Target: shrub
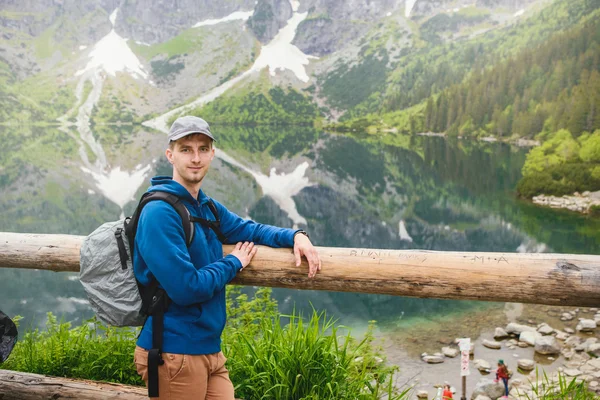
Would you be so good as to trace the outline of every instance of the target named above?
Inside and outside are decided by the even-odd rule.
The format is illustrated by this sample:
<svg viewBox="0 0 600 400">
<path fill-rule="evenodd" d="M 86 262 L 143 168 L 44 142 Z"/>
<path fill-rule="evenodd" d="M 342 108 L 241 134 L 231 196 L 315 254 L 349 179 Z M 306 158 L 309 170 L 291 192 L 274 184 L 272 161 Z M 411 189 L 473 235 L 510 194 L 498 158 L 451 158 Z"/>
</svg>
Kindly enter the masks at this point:
<svg viewBox="0 0 600 400">
<path fill-rule="evenodd" d="M 541 194 L 559 196 L 567 194 L 572 194 L 577 191 L 582 192 L 587 190 L 592 191 L 600 190 L 600 178 L 593 173 L 596 164 L 577 163 L 568 163 L 549 166 L 545 170 L 537 172 L 531 172 L 520 180 L 517 186 L 517 191 L 521 197 L 529 198 Z"/>
</svg>

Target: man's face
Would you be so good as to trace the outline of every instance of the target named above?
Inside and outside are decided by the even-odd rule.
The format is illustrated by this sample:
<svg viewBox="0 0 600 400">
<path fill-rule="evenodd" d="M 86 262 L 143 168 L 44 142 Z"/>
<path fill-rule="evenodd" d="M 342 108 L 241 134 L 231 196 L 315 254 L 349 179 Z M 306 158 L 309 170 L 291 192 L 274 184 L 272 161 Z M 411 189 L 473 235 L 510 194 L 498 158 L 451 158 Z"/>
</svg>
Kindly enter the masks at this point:
<svg viewBox="0 0 600 400">
<path fill-rule="evenodd" d="M 178 140 L 166 150 L 166 155 L 169 161 L 173 166 L 173 179 L 181 183 L 185 186 L 195 186 L 201 183 L 207 173 L 215 152 L 210 138 L 202 134 L 192 134 Z"/>
</svg>

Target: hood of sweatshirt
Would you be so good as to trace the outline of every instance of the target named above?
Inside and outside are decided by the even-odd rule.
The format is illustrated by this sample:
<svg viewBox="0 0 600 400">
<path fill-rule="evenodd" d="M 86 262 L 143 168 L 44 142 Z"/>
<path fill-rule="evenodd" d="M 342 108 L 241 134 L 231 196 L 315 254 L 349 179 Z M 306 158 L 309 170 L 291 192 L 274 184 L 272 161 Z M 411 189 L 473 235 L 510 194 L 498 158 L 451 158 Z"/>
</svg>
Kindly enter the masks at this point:
<svg viewBox="0 0 600 400">
<path fill-rule="evenodd" d="M 152 178 L 151 179 L 151 185 L 148 189 L 149 192 L 160 191 L 170 193 L 178 196 L 182 199 L 188 201 L 193 204 L 197 200 L 201 205 L 209 200 L 202 190 L 199 191 L 198 198 L 195 200 L 188 190 L 182 185 L 174 180 L 169 176 L 157 176 Z"/>
</svg>

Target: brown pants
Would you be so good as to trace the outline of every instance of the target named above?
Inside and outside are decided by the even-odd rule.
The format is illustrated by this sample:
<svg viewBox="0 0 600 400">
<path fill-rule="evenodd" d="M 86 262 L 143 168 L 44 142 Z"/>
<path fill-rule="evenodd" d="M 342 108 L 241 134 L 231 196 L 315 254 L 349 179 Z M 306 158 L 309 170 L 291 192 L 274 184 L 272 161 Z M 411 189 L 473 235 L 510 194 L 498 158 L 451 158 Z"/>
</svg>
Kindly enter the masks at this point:
<svg viewBox="0 0 600 400">
<path fill-rule="evenodd" d="M 225 365 L 226 359 L 222 352 L 205 355 L 189 355 L 166 353 L 161 354 L 165 363 L 159 366 L 159 400 L 234 400 L 234 389 Z M 148 381 L 148 352 L 137 346 L 134 353 L 134 361 L 138 373 L 147 385 Z"/>
</svg>

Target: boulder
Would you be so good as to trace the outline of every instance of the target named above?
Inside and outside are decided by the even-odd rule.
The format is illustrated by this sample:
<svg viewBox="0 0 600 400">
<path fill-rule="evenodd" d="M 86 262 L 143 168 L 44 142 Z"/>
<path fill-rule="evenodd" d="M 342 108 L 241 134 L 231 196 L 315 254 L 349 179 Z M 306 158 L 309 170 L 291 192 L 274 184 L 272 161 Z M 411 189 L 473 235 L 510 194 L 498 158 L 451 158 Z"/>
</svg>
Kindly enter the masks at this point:
<svg viewBox="0 0 600 400">
<path fill-rule="evenodd" d="M 569 338 L 570 336 L 571 335 L 566 332 L 557 330 L 556 332 L 556 336 L 555 337 L 560 340 L 565 340 Z"/>
<path fill-rule="evenodd" d="M 597 343 L 598 339 L 596 338 L 589 338 L 584 341 L 584 342 L 580 344 L 575 347 L 575 350 L 581 352 L 587 352 L 590 346 Z"/>
<path fill-rule="evenodd" d="M 595 344 L 591 344 L 587 349 L 587 353 L 597 358 L 600 357 L 600 344 L 598 343 L 593 343 Z"/>
<path fill-rule="evenodd" d="M 523 331 L 519 336 L 519 341 L 522 342 L 526 343 L 531 346 L 534 346 L 537 338 L 542 336 L 541 334 L 536 331 Z"/>
<path fill-rule="evenodd" d="M 506 338 L 510 336 L 509 335 L 503 328 L 497 327 L 496 326 L 495 331 L 493 337 L 497 340 L 501 340 Z"/>
<path fill-rule="evenodd" d="M 486 373 L 490 371 L 491 367 L 490 363 L 485 360 L 481 359 L 476 359 L 473 361 L 473 365 L 481 372 L 486 372 Z"/>
<path fill-rule="evenodd" d="M 560 344 L 555 337 L 551 336 L 541 336 L 536 339 L 534 347 L 535 351 L 540 354 L 560 354 L 561 348 Z"/>
<path fill-rule="evenodd" d="M 574 316 L 570 313 L 563 313 L 560 318 L 561 321 L 568 321 L 573 320 Z"/>
<path fill-rule="evenodd" d="M 549 335 L 553 333 L 554 331 L 555 330 L 546 323 L 541 323 L 537 330 L 537 332 L 538 332 L 543 335 Z"/>
<path fill-rule="evenodd" d="M 424 390 L 419 390 L 416 395 L 418 399 L 428 399 L 428 392 Z"/>
<path fill-rule="evenodd" d="M 569 338 L 565 340 L 565 345 L 571 347 L 575 347 L 581 344 L 582 343 L 582 339 L 580 337 L 576 336 L 570 336 Z"/>
<path fill-rule="evenodd" d="M 582 332 L 593 332 L 597 327 L 596 321 L 591 319 L 581 319 L 577 325 L 575 330 Z"/>
<path fill-rule="evenodd" d="M 509 323 L 506 327 L 505 331 L 509 333 L 513 333 L 517 335 L 519 335 L 524 331 L 536 331 L 536 328 L 530 326 L 514 323 Z"/>
<path fill-rule="evenodd" d="M 502 382 L 495 383 L 490 379 L 481 379 L 476 385 L 472 393 L 471 398 L 473 400 L 478 396 L 482 395 L 492 399 L 497 399 L 504 395 L 504 386 Z"/>
<path fill-rule="evenodd" d="M 525 371 L 530 371 L 534 369 L 535 367 L 535 363 L 533 360 L 527 359 L 519 359 L 517 362 L 519 368 Z"/>
<path fill-rule="evenodd" d="M 450 347 L 443 347 L 442 350 L 443 355 L 447 357 L 452 358 L 456 357 L 460 353 L 458 349 Z"/>
</svg>

